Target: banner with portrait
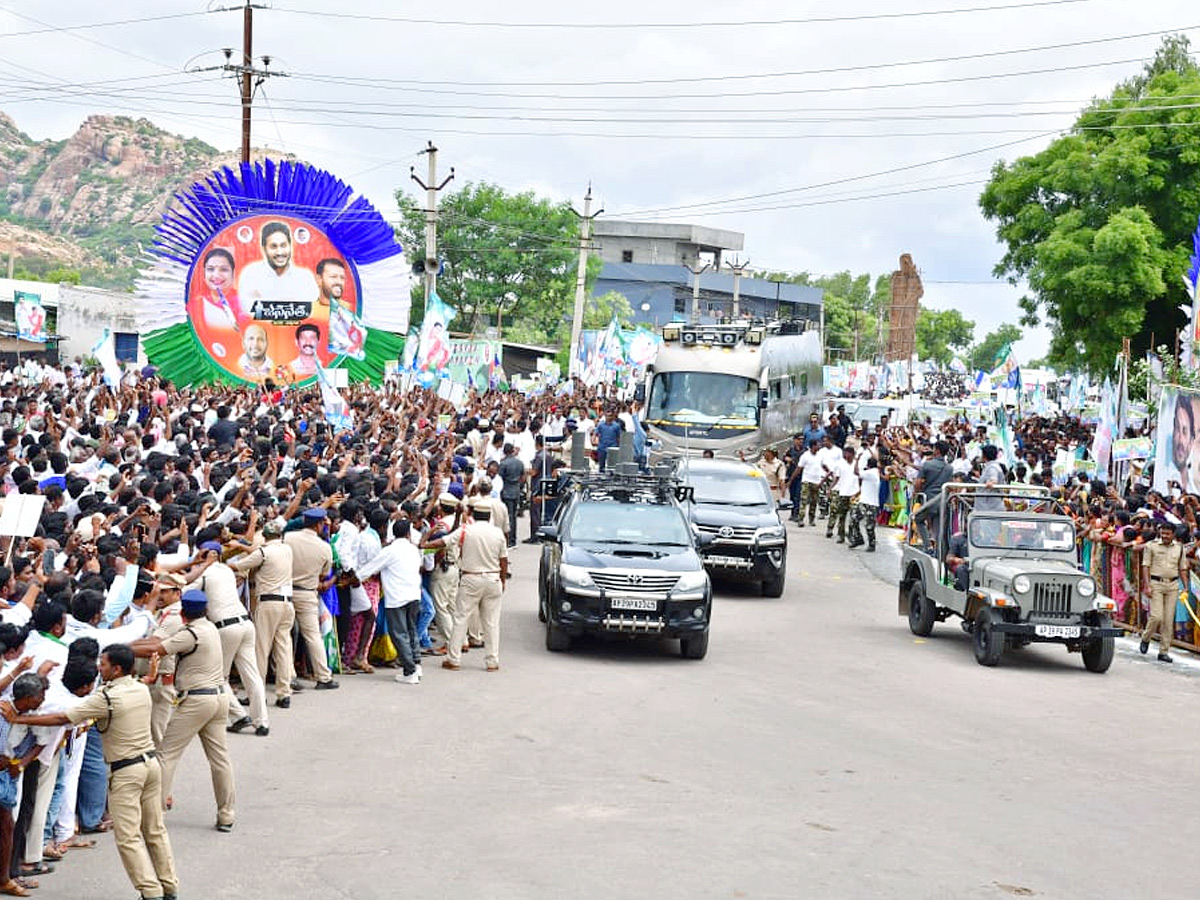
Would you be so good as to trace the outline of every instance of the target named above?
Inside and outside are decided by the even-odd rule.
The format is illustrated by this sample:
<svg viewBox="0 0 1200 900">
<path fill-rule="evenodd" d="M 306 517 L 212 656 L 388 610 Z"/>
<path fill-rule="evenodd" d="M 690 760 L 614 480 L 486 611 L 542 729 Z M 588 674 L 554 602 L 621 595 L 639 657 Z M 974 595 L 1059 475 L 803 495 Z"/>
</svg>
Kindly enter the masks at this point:
<svg viewBox="0 0 1200 900">
<path fill-rule="evenodd" d="M 360 358 L 365 333 L 353 331 L 359 323 L 359 288 L 355 268 L 320 228 L 300 217 L 269 214 L 248 216 L 223 227 L 203 247 L 190 272 L 187 308 L 189 321 L 200 343 L 216 364 L 228 374 L 248 382 L 269 378 L 282 383 L 308 381 L 345 354 Z"/>
<path fill-rule="evenodd" d="M 48 340 L 46 313 L 42 303 L 40 295 L 21 291 L 14 291 L 14 314 L 18 339 L 34 342 L 43 343 Z"/>
<path fill-rule="evenodd" d="M 1160 396 L 1158 421 L 1155 442 L 1153 490 L 1165 493 L 1176 484 L 1185 492 L 1200 493 L 1200 442 L 1197 438 L 1197 420 L 1200 415 L 1200 391 L 1184 389 L 1174 385 L 1164 385 Z"/>
</svg>

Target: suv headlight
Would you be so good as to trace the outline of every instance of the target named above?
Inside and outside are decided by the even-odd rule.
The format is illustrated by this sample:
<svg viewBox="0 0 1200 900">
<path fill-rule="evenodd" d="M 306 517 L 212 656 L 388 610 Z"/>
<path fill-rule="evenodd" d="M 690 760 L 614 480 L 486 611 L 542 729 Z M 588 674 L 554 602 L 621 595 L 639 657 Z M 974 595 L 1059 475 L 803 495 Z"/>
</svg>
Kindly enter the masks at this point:
<svg viewBox="0 0 1200 900">
<path fill-rule="evenodd" d="M 1026 594 L 1031 590 L 1032 584 L 1030 579 L 1027 575 L 1021 574 L 1014 578 L 1012 584 L 1014 593 L 1019 594 Z"/>
<path fill-rule="evenodd" d="M 1077 585 L 1077 590 L 1080 596 L 1084 598 L 1091 598 L 1096 592 L 1096 586 L 1094 580 L 1089 577 L 1085 577 L 1080 579 Z"/>
<path fill-rule="evenodd" d="M 688 572 L 681 575 L 674 588 L 673 594 L 692 594 L 704 592 L 708 584 L 708 578 L 707 573 L 703 570 Z"/>
<path fill-rule="evenodd" d="M 782 541 L 786 536 L 786 532 L 782 525 L 776 525 L 757 529 L 755 533 L 755 540 L 759 542 L 771 542 Z"/>
<path fill-rule="evenodd" d="M 590 575 L 586 569 L 580 566 L 562 564 L 559 568 L 560 582 L 565 589 L 588 590 L 595 589 L 595 585 Z"/>
</svg>

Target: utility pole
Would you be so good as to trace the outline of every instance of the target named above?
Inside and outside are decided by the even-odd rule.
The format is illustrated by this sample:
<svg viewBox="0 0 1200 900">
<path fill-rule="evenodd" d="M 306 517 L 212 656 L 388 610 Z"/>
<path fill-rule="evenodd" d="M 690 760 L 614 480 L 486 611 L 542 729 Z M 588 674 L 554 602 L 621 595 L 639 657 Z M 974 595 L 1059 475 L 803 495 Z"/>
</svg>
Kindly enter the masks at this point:
<svg viewBox="0 0 1200 900">
<path fill-rule="evenodd" d="M 287 76 L 285 72 L 269 70 L 271 56 L 261 56 L 262 68 L 255 68 L 252 50 L 253 28 L 253 10 L 258 9 L 268 9 L 266 5 L 246 0 L 243 6 L 223 7 L 213 11 L 232 11 L 240 8 L 243 12 L 243 46 L 241 64 L 232 63 L 234 51 L 231 47 L 223 50 L 226 62 L 222 65 L 199 68 L 188 70 L 194 72 L 221 71 L 238 78 L 241 109 L 241 162 L 250 162 L 252 110 L 253 99 L 256 91 L 270 76 Z"/>
<path fill-rule="evenodd" d="M 685 266 L 686 269 L 693 274 L 692 324 L 698 324 L 700 316 L 699 309 L 699 294 L 700 290 L 699 281 L 699 276 L 711 267 L 711 263 L 706 263 L 698 269 L 690 266 Z"/>
<path fill-rule="evenodd" d="M 733 273 L 734 280 L 733 285 L 732 317 L 735 321 L 740 318 L 740 281 L 742 277 L 749 265 L 749 261 L 742 263 L 735 263 L 729 266 Z"/>
<path fill-rule="evenodd" d="M 424 264 L 414 267 L 414 271 L 424 275 L 426 307 L 436 290 L 436 279 L 440 267 L 437 256 L 438 194 L 455 178 L 455 170 L 451 168 L 449 176 L 439 184 L 437 180 L 437 156 L 438 150 L 431 140 L 423 152 L 427 156 L 428 168 L 427 181 L 422 181 L 415 173 L 415 167 L 410 167 L 410 178 L 427 192 L 427 199 L 425 211 L 426 221 L 426 247 Z"/>
<path fill-rule="evenodd" d="M 583 322 L 590 235 L 594 219 L 604 212 L 602 208 L 595 213 L 591 213 L 592 187 L 589 183 L 584 202 L 584 210 L 582 214 L 572 208 L 580 221 L 579 244 L 579 254 L 570 348 L 568 375 L 572 377 L 578 374 L 580 367 L 578 356 Z"/>
</svg>

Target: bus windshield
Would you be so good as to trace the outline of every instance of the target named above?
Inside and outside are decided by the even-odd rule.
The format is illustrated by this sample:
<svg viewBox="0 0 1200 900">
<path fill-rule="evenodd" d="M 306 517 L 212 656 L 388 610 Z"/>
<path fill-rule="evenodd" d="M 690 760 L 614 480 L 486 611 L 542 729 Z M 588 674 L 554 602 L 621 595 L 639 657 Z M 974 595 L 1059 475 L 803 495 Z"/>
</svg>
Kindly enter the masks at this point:
<svg viewBox="0 0 1200 900">
<path fill-rule="evenodd" d="M 717 373 L 680 371 L 659 373 L 653 378 L 647 418 L 652 425 L 679 428 L 686 427 L 715 432 L 714 437 L 723 429 L 738 431 L 757 428 L 759 423 L 758 386 L 754 380 L 741 376 Z"/>
</svg>

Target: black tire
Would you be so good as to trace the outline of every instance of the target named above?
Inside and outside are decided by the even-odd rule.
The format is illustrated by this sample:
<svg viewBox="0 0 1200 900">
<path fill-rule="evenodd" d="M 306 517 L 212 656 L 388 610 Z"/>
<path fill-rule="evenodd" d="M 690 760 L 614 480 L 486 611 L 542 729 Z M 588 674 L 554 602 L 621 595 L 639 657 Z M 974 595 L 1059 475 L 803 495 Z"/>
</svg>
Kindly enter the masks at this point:
<svg viewBox="0 0 1200 900">
<path fill-rule="evenodd" d="M 539 597 L 538 606 L 538 621 L 541 623 L 545 623 L 549 620 L 546 612 L 545 601 L 544 597 Z"/>
<path fill-rule="evenodd" d="M 973 646 L 976 660 L 982 666 L 995 667 L 999 662 L 1005 646 L 1005 635 L 992 627 L 1002 621 L 1000 614 L 990 607 L 985 607 L 979 611 L 975 619 L 972 634 Z"/>
<path fill-rule="evenodd" d="M 910 630 L 914 635 L 926 637 L 931 634 L 936 621 L 937 611 L 936 605 L 926 596 L 922 582 L 918 581 L 913 584 L 909 593 L 909 606 L 908 619 Z"/>
<path fill-rule="evenodd" d="M 1081 654 L 1085 668 L 1090 672 L 1101 674 L 1106 672 L 1111 665 L 1115 654 L 1115 640 L 1112 636 L 1094 639 L 1082 648 Z M 1110 627 L 1112 622 L 1105 616 L 1100 622 L 1100 627 Z"/>
<path fill-rule="evenodd" d="M 780 568 L 777 575 L 773 578 L 762 581 L 760 589 L 762 597 L 777 598 L 783 596 L 786 577 L 786 564 Z"/>
<path fill-rule="evenodd" d="M 681 656 L 686 659 L 699 660 L 704 658 L 707 652 L 709 639 L 709 632 L 705 631 L 701 633 L 687 638 L 681 638 L 680 643 L 680 648 Z"/>
<path fill-rule="evenodd" d="M 543 556 L 540 562 L 539 567 L 538 592 L 538 621 L 545 624 L 548 620 L 547 611 L 547 589 L 545 581 L 545 576 L 546 562 Z"/>
<path fill-rule="evenodd" d="M 546 649 L 553 652 L 564 652 L 570 649 L 571 639 L 569 634 L 558 625 L 551 621 L 547 621 L 546 626 Z"/>
</svg>

